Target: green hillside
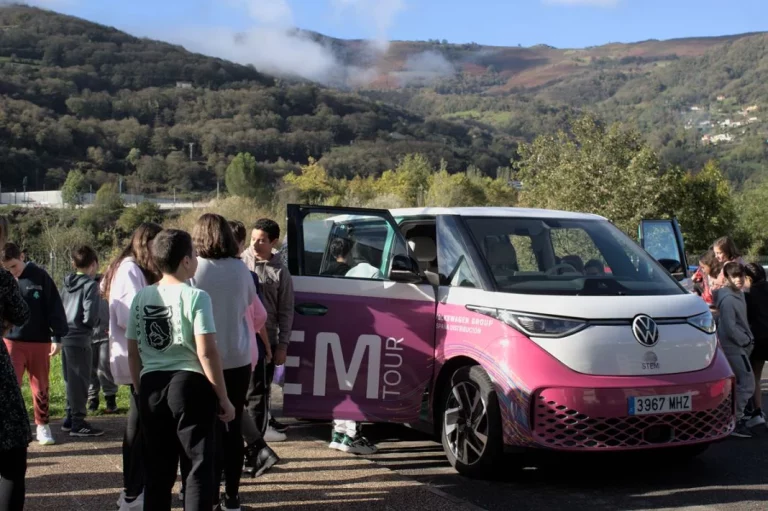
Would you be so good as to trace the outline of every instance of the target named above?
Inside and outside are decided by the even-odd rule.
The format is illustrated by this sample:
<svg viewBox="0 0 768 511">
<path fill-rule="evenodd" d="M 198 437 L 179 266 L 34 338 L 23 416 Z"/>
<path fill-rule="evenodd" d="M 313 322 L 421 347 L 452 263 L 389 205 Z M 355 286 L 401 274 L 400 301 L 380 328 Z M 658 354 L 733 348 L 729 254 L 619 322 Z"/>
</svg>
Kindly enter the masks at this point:
<svg viewBox="0 0 768 511">
<path fill-rule="evenodd" d="M 126 175 L 127 190 L 140 192 L 177 191 L 213 191 L 232 157 L 243 150 L 251 153 L 275 178 L 312 157 L 319 158 L 332 175 L 376 174 L 394 166 L 403 154 L 421 152 L 436 163 L 444 158 L 452 169 L 462 169 L 473 163 L 489 174 L 508 163 L 516 147 L 507 136 L 473 122 L 455 122 L 419 115 L 349 93 L 341 92 L 311 84 L 277 80 L 248 67 L 188 52 L 178 46 L 132 37 L 117 30 L 53 12 L 21 6 L 0 7 L 0 180 L 4 191 L 20 188 L 25 178 L 29 189 L 59 188 L 70 169 L 81 168 L 95 188 L 119 174 Z"/>
</svg>

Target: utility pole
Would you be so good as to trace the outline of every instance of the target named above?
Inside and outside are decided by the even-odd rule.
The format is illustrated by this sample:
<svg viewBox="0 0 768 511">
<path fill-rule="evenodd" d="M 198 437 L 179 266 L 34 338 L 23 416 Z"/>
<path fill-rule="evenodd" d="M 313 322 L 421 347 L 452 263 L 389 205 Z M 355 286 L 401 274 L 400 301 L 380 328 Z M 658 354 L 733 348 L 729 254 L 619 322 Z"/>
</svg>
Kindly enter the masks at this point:
<svg viewBox="0 0 768 511">
<path fill-rule="evenodd" d="M 220 188 L 220 181 L 217 177 L 217 182 L 216 195 L 217 201 L 219 200 Z"/>
<path fill-rule="evenodd" d="M 193 159 L 193 149 L 195 144 L 193 143 L 189 143 L 190 151 L 190 155 L 189 157 L 191 162 Z"/>
</svg>

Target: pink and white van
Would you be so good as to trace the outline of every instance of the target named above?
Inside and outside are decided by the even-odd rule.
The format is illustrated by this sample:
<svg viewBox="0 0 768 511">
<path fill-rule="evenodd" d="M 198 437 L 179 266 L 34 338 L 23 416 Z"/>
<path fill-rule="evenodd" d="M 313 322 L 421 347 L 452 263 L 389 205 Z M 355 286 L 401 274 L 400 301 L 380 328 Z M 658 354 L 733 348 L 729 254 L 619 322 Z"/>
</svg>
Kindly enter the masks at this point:
<svg viewBox="0 0 768 511">
<path fill-rule="evenodd" d="M 295 292 L 295 321 L 284 386 L 286 416 L 430 425 L 441 438 L 448 459 L 461 474 L 483 475 L 499 461 L 503 452 L 529 447 L 563 451 L 608 451 L 660 449 L 675 455 L 695 455 L 733 430 L 733 374 L 717 343 L 714 321 L 705 303 L 678 283 L 688 276 L 679 228 L 674 220 L 647 221 L 641 227 L 641 241 L 654 258 L 607 220 L 596 215 L 514 208 L 442 208 L 379 210 L 293 205 L 289 206 L 287 255 Z"/>
</svg>

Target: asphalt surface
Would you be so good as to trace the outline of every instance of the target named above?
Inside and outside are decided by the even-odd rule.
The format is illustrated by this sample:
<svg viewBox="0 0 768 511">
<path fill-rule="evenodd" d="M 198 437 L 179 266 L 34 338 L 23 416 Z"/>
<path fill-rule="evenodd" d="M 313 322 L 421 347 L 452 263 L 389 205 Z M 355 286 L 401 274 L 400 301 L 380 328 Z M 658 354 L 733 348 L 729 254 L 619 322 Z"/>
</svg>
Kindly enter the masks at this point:
<svg viewBox="0 0 768 511">
<path fill-rule="evenodd" d="M 592 455 L 508 456 L 506 465 L 492 480 L 471 480 L 458 475 L 447 463 L 440 444 L 428 436 L 402 426 L 381 424 L 365 425 L 364 434 L 379 445 L 379 453 L 365 457 L 344 454 L 327 448 L 331 424 L 283 420 L 291 425 L 286 442 L 271 444 L 283 461 L 259 479 L 244 479 L 241 489 L 245 509 L 448 511 L 453 510 L 550 510 L 589 511 L 616 510 L 739 511 L 768 510 L 768 427 L 755 427 L 753 439 L 729 439 L 715 445 L 698 458 L 679 464 L 662 455 Z M 106 430 L 105 436 L 93 439 L 72 439 L 60 431 L 60 420 L 51 424 L 58 445 L 43 448 L 34 443 L 30 446 L 26 509 L 31 511 L 62 510 L 95 511 L 115 510 L 115 500 L 122 486 L 121 463 L 121 441 L 125 417 L 96 417 L 93 422 Z M 278 416 L 280 401 L 277 391 L 275 411 Z M 179 501 L 174 499 L 174 509 L 181 509 Z"/>
<path fill-rule="evenodd" d="M 701 456 L 685 462 L 678 462 L 661 454 L 631 455 L 593 455 L 507 456 L 508 465 L 491 480 L 471 480 L 458 475 L 448 464 L 440 444 L 430 437 L 402 426 L 376 424 L 365 426 L 364 435 L 378 444 L 379 453 L 366 457 L 373 463 L 452 497 L 473 509 L 523 511 L 527 510 L 566 509 L 570 511 L 639 510 L 740 511 L 768 510 L 768 429 L 764 426 L 753 428 L 753 439 L 731 438 L 713 445 Z M 296 424 L 294 431 L 323 440 L 329 437 L 329 424 Z M 768 382 L 764 381 L 764 392 L 768 390 Z"/>
</svg>

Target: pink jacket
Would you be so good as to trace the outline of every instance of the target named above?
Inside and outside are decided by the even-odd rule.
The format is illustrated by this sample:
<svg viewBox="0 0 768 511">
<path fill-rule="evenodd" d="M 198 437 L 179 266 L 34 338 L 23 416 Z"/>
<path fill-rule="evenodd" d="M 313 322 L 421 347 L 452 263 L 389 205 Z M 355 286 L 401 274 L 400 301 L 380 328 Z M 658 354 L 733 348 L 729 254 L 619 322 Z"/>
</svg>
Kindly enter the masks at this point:
<svg viewBox="0 0 768 511">
<path fill-rule="evenodd" d="M 255 368 L 258 361 L 258 355 L 259 351 L 257 343 L 259 342 L 257 339 L 256 334 L 263 328 L 266 323 L 267 317 L 267 313 L 260 299 L 256 298 L 246 311 L 245 318 L 248 327 L 251 343 L 251 357 L 252 369 Z"/>
</svg>

